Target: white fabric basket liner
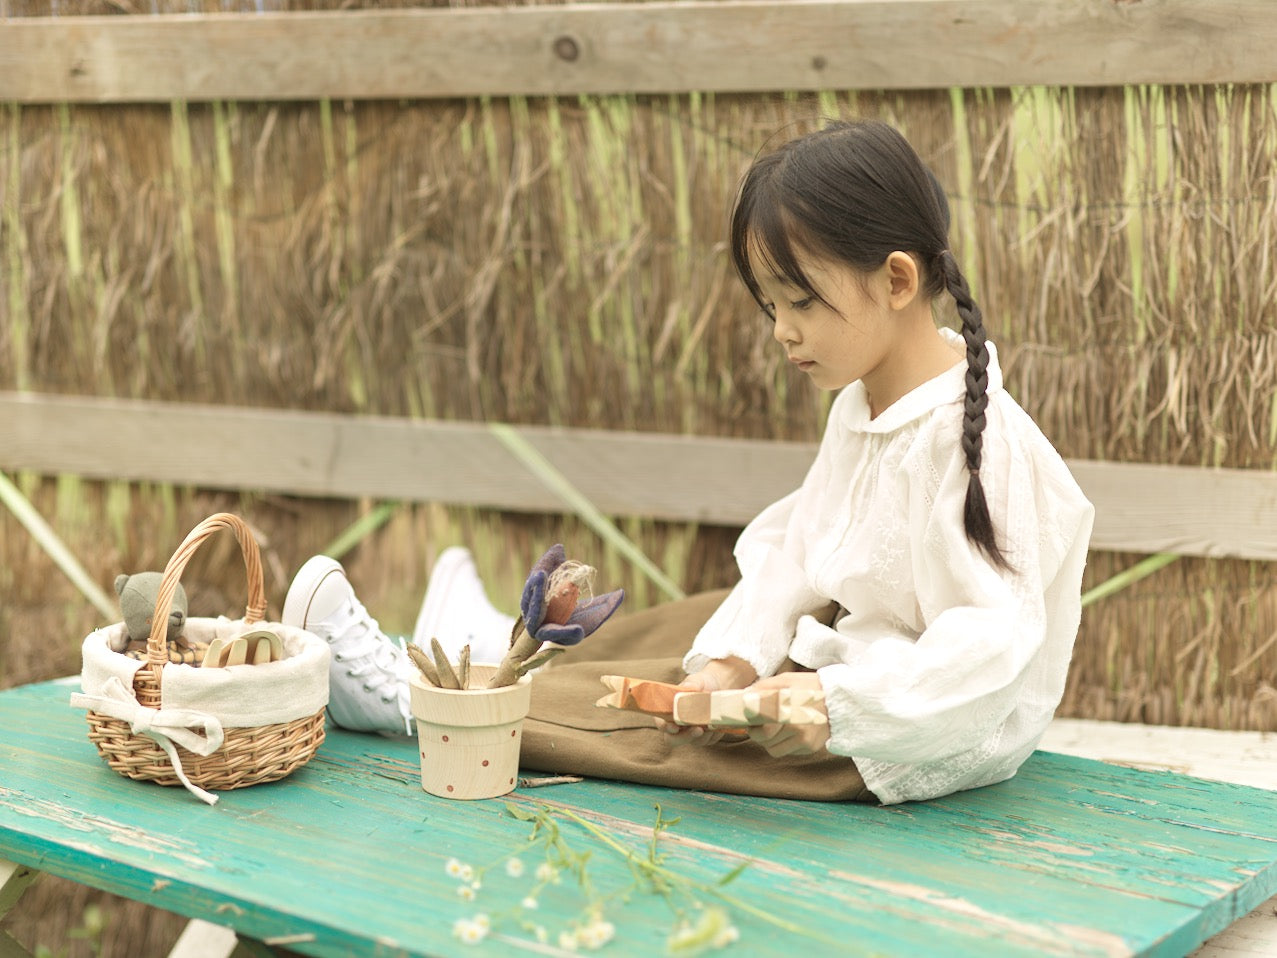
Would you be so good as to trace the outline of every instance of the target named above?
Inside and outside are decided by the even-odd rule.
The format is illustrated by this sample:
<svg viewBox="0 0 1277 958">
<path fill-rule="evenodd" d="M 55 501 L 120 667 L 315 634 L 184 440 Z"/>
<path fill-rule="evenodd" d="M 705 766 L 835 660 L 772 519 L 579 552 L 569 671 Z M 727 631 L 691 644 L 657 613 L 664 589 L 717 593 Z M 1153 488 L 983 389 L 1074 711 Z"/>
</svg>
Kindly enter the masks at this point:
<svg viewBox="0 0 1277 958">
<path fill-rule="evenodd" d="M 276 623 L 257 622 L 247 626 L 242 619 L 188 618 L 183 632 L 189 641 L 207 643 L 218 637 L 229 639 L 250 631 L 267 630 L 279 635 L 286 655 L 281 661 L 208 668 L 166 662 L 161 675 L 161 711 L 182 711 L 214 717 L 223 728 L 245 728 L 286 723 L 313 715 L 328 704 L 328 668 L 330 653 L 327 642 L 310 632 Z M 84 641 L 81 686 L 85 696 L 119 698 L 120 684 L 132 695 L 134 675 L 146 662 L 114 651 L 125 647 L 129 638 L 123 621 L 91 632 Z"/>
</svg>

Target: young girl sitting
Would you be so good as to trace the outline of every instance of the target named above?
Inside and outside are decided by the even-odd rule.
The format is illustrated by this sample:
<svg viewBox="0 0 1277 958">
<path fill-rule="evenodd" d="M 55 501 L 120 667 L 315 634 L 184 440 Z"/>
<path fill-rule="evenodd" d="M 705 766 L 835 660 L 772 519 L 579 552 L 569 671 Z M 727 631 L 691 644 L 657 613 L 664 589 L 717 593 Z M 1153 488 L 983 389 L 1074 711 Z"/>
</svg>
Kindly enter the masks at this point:
<svg viewBox="0 0 1277 958">
<path fill-rule="evenodd" d="M 820 389 L 838 390 L 813 467 L 798 490 L 764 510 L 742 533 L 735 551 L 742 577 L 734 589 L 619 617 L 533 679 L 533 714 L 525 728 L 522 762 L 527 767 L 666 785 L 801 798 L 876 800 L 885 803 L 927 799 L 1008 779 L 1037 746 L 1062 695 L 1080 615 L 1080 586 L 1094 512 L 1053 447 L 1004 389 L 995 351 L 948 242 L 949 209 L 938 183 L 900 133 L 880 122 L 837 123 L 758 158 L 744 179 L 733 211 L 730 237 L 733 262 L 789 360 Z M 603 672 L 678 682 L 695 689 L 804 687 L 823 690 L 829 724 L 756 726 L 745 742 L 695 727 L 653 726 L 644 716 L 593 709 Z M 946 292 L 956 300 L 962 335 L 936 327 L 932 308 Z M 294 609 L 309 604 L 313 577 L 299 576 L 289 596 Z M 435 575 L 425 606 L 451 604 Z M 367 619 L 352 592 L 340 621 Z M 295 622 L 331 638 L 333 630 L 319 617 Z M 367 648 L 393 655 L 373 623 Z"/>
</svg>

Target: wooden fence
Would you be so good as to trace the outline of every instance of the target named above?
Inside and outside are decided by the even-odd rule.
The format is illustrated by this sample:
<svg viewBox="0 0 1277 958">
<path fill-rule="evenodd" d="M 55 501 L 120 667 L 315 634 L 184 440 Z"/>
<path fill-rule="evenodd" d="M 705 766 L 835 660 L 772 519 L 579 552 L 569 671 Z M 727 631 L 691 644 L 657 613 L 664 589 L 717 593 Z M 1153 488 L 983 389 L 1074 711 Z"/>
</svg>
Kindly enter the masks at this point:
<svg viewBox="0 0 1277 958">
<path fill-rule="evenodd" d="M 0 469 L 272 494 L 465 504 L 508 510 L 569 507 L 509 450 L 493 419 L 611 429 L 519 425 L 514 433 L 605 514 L 734 527 L 796 484 L 812 454 L 811 439 L 819 405 L 790 384 L 742 313 L 721 247 L 721 194 L 765 136 L 817 113 L 861 112 L 902 118 L 955 196 L 955 228 L 1017 396 L 1060 445 L 1097 508 L 1096 550 L 1184 555 L 1182 585 L 1165 585 L 1200 652 L 1202 684 L 1180 689 L 1182 658 L 1156 629 L 1131 640 L 1165 592 L 1134 593 L 1121 615 L 1109 604 L 1087 623 L 1104 638 L 1078 673 L 1113 697 L 1131 688 L 1112 665 L 1121 655 L 1134 676 L 1155 660 L 1173 712 L 1186 700 L 1219 701 L 1210 684 L 1222 669 L 1238 702 L 1273 677 L 1266 655 L 1277 596 L 1259 562 L 1277 557 L 1277 411 L 1271 295 L 1271 139 L 1277 22 L 1265 0 L 893 0 L 604 3 L 369 9 L 122 15 L 108 0 L 28 0 L 24 18 L 0 0 L 1 262 L 8 290 L 0 305 L 0 462 Z M 1088 574 L 1102 580 L 1134 559 L 1099 555 Z M 218 11 L 249 0 L 191 0 Z"/>
<path fill-rule="evenodd" d="M 13 18 L 0 29 L 0 101 L 27 103 L 411 98 L 565 94 L 1089 85 L 1277 82 L 1277 20 L 1266 0 L 1127 2 L 1120 0 L 863 0 L 712 0 L 684 2 L 608 3 L 430 9 Z M 508 464 L 508 454 L 482 425 L 167 405 L 11 395 L 0 397 L 0 467 L 321 495 L 424 499 L 524 510 L 545 497 L 535 478 Z M 606 512 L 732 525 L 745 522 L 757 508 L 793 486 L 812 454 L 810 444 L 531 429 L 535 443 Z M 1099 506 L 1096 548 L 1269 559 L 1277 556 L 1277 476 L 1262 472 L 1074 461 L 1073 468 Z M 162 451 L 145 440 L 157 421 L 170 439 Z M 272 467 L 238 471 L 226 462 L 262 462 L 270 449 Z M 183 434 L 200 438 L 174 455 Z"/>
<path fill-rule="evenodd" d="M 0 100 L 35 103 L 448 97 L 571 94 L 1100 85 L 1254 83 L 1276 80 L 1277 21 L 1265 0 L 812 0 L 678 0 L 646 3 L 597 3 L 489 8 L 13 19 L 0 32 Z"/>
</svg>

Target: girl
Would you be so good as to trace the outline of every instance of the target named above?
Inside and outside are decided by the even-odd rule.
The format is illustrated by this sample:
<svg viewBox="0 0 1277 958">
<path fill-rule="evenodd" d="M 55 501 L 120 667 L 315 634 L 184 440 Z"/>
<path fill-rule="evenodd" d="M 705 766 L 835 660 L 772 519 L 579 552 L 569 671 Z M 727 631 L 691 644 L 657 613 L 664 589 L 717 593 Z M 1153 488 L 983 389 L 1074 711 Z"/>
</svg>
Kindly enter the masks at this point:
<svg viewBox="0 0 1277 958">
<path fill-rule="evenodd" d="M 948 209 L 940 186 L 900 134 L 880 122 L 837 123 L 757 159 L 743 181 L 731 218 L 731 252 L 739 275 L 764 312 L 780 349 L 818 388 L 838 391 L 815 462 L 800 489 L 764 510 L 744 531 L 735 550 L 742 578 L 729 593 L 707 594 L 614 620 L 536 676 L 521 760 L 524 767 L 667 785 L 799 798 L 876 800 L 885 803 L 925 799 L 1004 780 L 1033 752 L 1061 697 L 1080 616 L 1080 585 L 1094 512 L 1056 452 L 1003 388 L 997 355 L 947 241 Z M 678 682 L 695 689 L 804 687 L 823 690 L 828 725 L 756 727 L 745 742 L 699 728 L 653 726 L 644 715 L 592 709 L 604 672 Z M 944 294 L 953 296 L 962 322 L 962 336 L 936 327 L 932 308 Z M 432 579 L 422 617 L 443 622 L 447 595 Z"/>
<path fill-rule="evenodd" d="M 938 184 L 900 134 L 880 122 L 835 124 L 791 142 L 756 162 L 744 179 L 731 220 L 731 250 L 738 273 L 771 322 L 775 341 L 819 389 L 839 389 L 816 460 L 800 490 L 768 508 L 745 529 L 735 550 L 743 578 L 700 631 L 685 661 L 690 684 L 700 688 L 807 686 L 824 690 L 829 726 L 764 727 L 751 735 L 772 755 L 827 752 L 852 758 L 867 786 L 883 803 L 929 798 L 1007 779 L 1033 751 L 1060 700 L 1080 615 L 1080 585 L 1094 512 L 1051 445 L 1003 388 L 995 349 L 986 340 L 982 317 L 947 243 L 948 208 Z M 932 301 L 945 292 L 956 300 L 962 335 L 935 328 Z M 703 737 L 695 730 L 670 730 L 677 737 Z M 832 621 L 821 619 L 831 601 L 837 605 Z"/>
</svg>

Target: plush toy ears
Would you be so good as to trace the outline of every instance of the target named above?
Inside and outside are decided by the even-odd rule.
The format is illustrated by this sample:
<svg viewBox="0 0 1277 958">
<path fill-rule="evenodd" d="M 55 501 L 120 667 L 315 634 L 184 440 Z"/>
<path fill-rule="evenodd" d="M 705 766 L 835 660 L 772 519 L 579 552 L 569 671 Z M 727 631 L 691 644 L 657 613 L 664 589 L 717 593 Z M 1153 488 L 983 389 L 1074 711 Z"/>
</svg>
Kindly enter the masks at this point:
<svg viewBox="0 0 1277 958">
<path fill-rule="evenodd" d="M 116 577 L 114 585 L 120 600 L 121 610 L 130 640 L 145 640 L 149 635 L 156 602 L 163 576 L 157 572 L 141 572 L 130 575 L 122 574 Z M 188 601 L 184 588 L 178 583 L 171 607 L 167 638 L 174 639 L 180 634 L 188 612 Z"/>
</svg>

